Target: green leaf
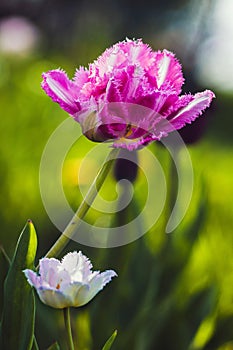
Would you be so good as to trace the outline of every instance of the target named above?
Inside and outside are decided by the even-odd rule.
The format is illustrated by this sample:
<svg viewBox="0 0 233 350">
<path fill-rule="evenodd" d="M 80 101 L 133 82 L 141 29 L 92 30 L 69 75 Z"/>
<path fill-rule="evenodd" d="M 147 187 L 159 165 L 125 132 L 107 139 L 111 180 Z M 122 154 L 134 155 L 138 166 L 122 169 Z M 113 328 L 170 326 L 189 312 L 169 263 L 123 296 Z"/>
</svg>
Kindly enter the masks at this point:
<svg viewBox="0 0 233 350">
<path fill-rule="evenodd" d="M 203 348 L 205 350 L 207 350 L 216 349 L 225 344 L 233 341 L 233 335 L 232 331 L 233 327 L 233 315 L 226 315 L 228 316 L 224 316 L 224 318 L 218 318 L 216 323 L 216 327 L 211 338 Z"/>
<path fill-rule="evenodd" d="M 0 246 L 0 251 L 2 254 L 2 255 L 5 259 L 5 260 L 10 267 L 11 262 L 10 259 L 7 254 L 3 246 Z"/>
<path fill-rule="evenodd" d="M 34 334 L 33 340 L 33 344 L 31 350 L 39 350 L 39 347 L 37 341 L 35 337 L 35 336 Z"/>
<path fill-rule="evenodd" d="M 102 349 L 103 350 L 107 350 L 111 349 L 111 347 L 117 335 L 117 330 L 115 330 L 111 336 L 107 341 Z"/>
<path fill-rule="evenodd" d="M 60 347 L 58 343 L 56 342 L 52 344 L 47 350 L 60 350 Z"/>
<path fill-rule="evenodd" d="M 33 290 L 27 281 L 22 271 L 27 268 L 32 269 L 34 266 L 34 262 L 37 246 L 37 238 L 34 226 L 31 221 L 28 221 L 19 238 L 11 264 L 4 284 L 4 300 L 0 339 L 0 348 L 3 350 L 30 350 L 32 347 L 34 330 L 35 310 L 35 303 Z"/>
</svg>

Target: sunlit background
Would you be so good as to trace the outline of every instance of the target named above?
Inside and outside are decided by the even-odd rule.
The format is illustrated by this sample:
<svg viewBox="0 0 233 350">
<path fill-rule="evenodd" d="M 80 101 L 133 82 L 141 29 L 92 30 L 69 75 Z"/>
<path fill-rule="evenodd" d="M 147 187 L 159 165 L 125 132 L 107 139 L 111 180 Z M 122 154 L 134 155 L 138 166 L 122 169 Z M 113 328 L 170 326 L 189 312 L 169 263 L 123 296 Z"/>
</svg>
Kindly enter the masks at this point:
<svg viewBox="0 0 233 350">
<path fill-rule="evenodd" d="M 100 349 L 106 339 L 117 328 L 118 336 L 113 349 L 158 350 L 233 350 L 233 248 L 232 222 L 233 214 L 232 156 L 233 64 L 233 0 L 167 0 L 143 1 L 129 0 L 93 2 L 69 0 L 0 0 L 0 81 L 1 151 L 0 155 L 1 205 L 0 215 L 1 223 L 0 244 L 11 258 L 19 234 L 27 219 L 31 218 L 36 226 L 39 239 L 38 258 L 44 254 L 60 234 L 50 221 L 42 204 L 39 185 L 39 166 L 44 147 L 53 131 L 68 116 L 44 94 L 40 86 L 42 72 L 60 67 L 64 68 L 71 78 L 79 65 L 86 65 L 97 57 L 107 47 L 126 38 L 141 38 L 155 50 L 164 48 L 174 51 L 182 64 L 186 81 L 183 92 L 194 92 L 212 88 L 217 97 L 209 110 L 194 124 L 182 130 L 181 134 L 187 144 L 192 159 L 195 177 L 193 197 L 190 207 L 181 225 L 169 236 L 164 231 L 169 211 L 172 206 L 176 183 L 172 162 L 166 150 L 158 144 L 152 144 L 150 148 L 162 164 L 168 183 L 168 204 L 156 225 L 141 239 L 126 246 L 108 250 L 91 248 L 73 243 L 68 249 L 82 250 L 93 260 L 95 269 L 114 268 L 120 276 L 89 305 L 73 312 L 75 334 L 79 342 L 79 349 Z M 82 198 L 78 186 L 88 187 L 91 180 L 90 173 L 94 174 L 98 167 L 97 159 L 89 160 L 87 176 L 81 174 L 78 181 L 76 176 L 85 153 L 93 146 L 90 141 L 83 139 L 81 148 L 76 144 L 68 154 L 63 170 L 64 189 L 72 208 L 77 208 Z M 97 221 L 104 226 L 121 224 L 133 217 L 145 200 L 143 174 L 128 165 L 129 179 L 134 179 L 135 195 L 134 202 L 125 211 L 114 217 L 91 211 L 87 218 L 90 222 Z M 48 348 L 54 339 L 62 337 L 60 314 L 38 303 L 37 336 L 41 349 Z M 126 175 L 116 170 L 103 189 L 103 195 L 108 198 L 115 195 L 115 182 Z M 0 254 L 0 275 L 1 291 L 7 268 L 4 258 Z"/>
</svg>

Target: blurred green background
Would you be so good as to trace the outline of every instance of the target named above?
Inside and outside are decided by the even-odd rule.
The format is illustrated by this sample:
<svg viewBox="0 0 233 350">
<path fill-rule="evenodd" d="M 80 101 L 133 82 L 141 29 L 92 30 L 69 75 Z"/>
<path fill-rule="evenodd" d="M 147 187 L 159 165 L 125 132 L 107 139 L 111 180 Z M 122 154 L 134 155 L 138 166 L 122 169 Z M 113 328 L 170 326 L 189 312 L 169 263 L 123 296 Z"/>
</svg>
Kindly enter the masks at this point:
<svg viewBox="0 0 233 350">
<path fill-rule="evenodd" d="M 164 232 L 176 186 L 176 178 L 171 160 L 166 150 L 158 144 L 153 144 L 149 147 L 162 164 L 170 190 L 168 194 L 167 203 L 159 220 L 153 228 L 139 240 L 126 246 L 104 250 L 71 243 L 67 249 L 81 250 L 91 258 L 95 269 L 115 268 L 119 276 L 87 306 L 73 311 L 73 327 L 79 343 L 78 349 L 99 349 L 114 330 L 118 328 L 118 337 L 112 349 L 161 350 L 233 349 L 233 246 L 232 223 L 233 214 L 232 155 L 233 68 L 230 60 L 233 40 L 233 28 L 228 21 L 233 9 L 231 1 L 146 0 L 142 2 L 128 0 L 95 2 L 51 0 L 15 0 L 9 1 L 2 0 L 0 6 L 0 97 L 1 131 L 0 176 L 1 182 L 0 243 L 8 255 L 12 255 L 19 234 L 28 218 L 32 219 L 37 229 L 39 240 L 38 258 L 44 254 L 60 234 L 50 221 L 41 201 L 39 183 L 39 166 L 43 150 L 51 134 L 68 116 L 44 94 L 40 87 L 41 72 L 61 67 L 72 77 L 76 67 L 85 66 L 99 55 L 107 47 L 126 38 L 141 38 L 156 50 L 166 48 L 175 52 L 183 66 L 186 80 L 184 91 L 196 92 L 208 88 L 213 90 L 217 97 L 209 110 L 193 126 L 185 128 L 181 133 L 187 143 L 192 160 L 195 178 L 192 202 L 184 219 L 176 231 L 169 235 Z M 63 179 L 65 191 L 72 207 L 76 209 L 81 200 L 76 175 L 81 160 L 94 144 L 83 138 L 81 149 L 74 146 L 64 164 Z M 41 349 L 46 349 L 57 337 L 62 343 L 62 321 L 60 313 L 38 303 L 36 335 Z M 134 200 L 128 207 L 113 218 L 98 213 L 99 217 L 113 225 L 128 221 L 135 216 L 144 200 L 144 186 L 143 175 L 139 172 L 134 182 L 135 192 Z M 109 200 L 109 193 L 114 193 L 116 177 L 112 176 L 103 189 L 104 196 Z M 1 309 L 2 305 L 2 287 L 7 268 L 4 258 L 0 255 Z M 89 213 L 88 220 L 97 219 L 94 211 Z M 128 173 L 135 171 L 129 163 Z M 96 164 L 92 164 L 90 169 L 96 170 Z"/>
</svg>

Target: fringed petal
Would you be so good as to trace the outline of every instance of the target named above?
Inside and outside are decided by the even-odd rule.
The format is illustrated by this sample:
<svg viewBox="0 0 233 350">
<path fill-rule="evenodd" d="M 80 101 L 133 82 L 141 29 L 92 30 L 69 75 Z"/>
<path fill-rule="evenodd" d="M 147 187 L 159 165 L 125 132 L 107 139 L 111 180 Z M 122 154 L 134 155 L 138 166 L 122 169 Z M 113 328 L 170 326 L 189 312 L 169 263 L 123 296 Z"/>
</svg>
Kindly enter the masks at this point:
<svg viewBox="0 0 233 350">
<path fill-rule="evenodd" d="M 68 271 L 73 281 L 78 281 L 82 282 L 85 281 L 87 276 L 91 273 L 92 265 L 89 259 L 80 251 L 78 252 L 71 252 L 66 255 L 62 260 L 61 265 L 62 268 Z"/>
<path fill-rule="evenodd" d="M 156 77 L 157 82 L 157 86 L 160 90 L 163 85 L 163 84 L 167 84 L 169 81 L 179 95 L 179 92 L 180 94 L 182 83 L 183 85 L 184 80 L 182 72 L 182 68 L 178 60 L 176 59 L 174 54 L 166 50 L 155 52 L 155 65 L 151 68 L 150 73 L 151 75 L 155 75 Z"/>
<path fill-rule="evenodd" d="M 89 302 L 97 293 L 103 289 L 106 284 L 110 282 L 113 277 L 117 276 L 117 274 L 112 270 L 108 270 L 106 271 L 101 273 L 97 272 L 97 271 L 93 273 L 89 282 L 89 288 L 83 288 L 79 290 L 78 296 L 79 306 L 83 305 Z"/>
<path fill-rule="evenodd" d="M 209 107 L 212 100 L 215 96 L 213 92 L 209 90 L 205 90 L 204 92 L 198 93 L 194 95 L 192 100 L 185 106 L 178 110 L 175 115 L 168 119 L 174 129 L 178 130 L 188 123 L 189 124 L 195 120 L 196 118 L 200 116 L 207 107 Z"/>
<path fill-rule="evenodd" d="M 80 104 L 77 100 L 77 90 L 74 82 L 69 80 L 66 74 L 63 70 L 58 69 L 54 70 L 42 74 L 43 80 L 41 85 L 44 90 L 49 97 L 55 102 L 59 104 L 61 108 L 68 112 L 69 114 L 73 115 L 80 110 Z"/>
</svg>

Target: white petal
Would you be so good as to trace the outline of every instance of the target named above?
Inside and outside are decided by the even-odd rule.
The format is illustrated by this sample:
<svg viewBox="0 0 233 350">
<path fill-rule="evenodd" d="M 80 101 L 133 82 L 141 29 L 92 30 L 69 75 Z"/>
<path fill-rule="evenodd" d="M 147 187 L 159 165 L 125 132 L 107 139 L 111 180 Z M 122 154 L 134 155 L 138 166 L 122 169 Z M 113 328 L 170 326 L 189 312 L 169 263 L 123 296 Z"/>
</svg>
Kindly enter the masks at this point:
<svg viewBox="0 0 233 350">
<path fill-rule="evenodd" d="M 75 252 L 69 253 L 65 256 L 64 257 L 61 264 L 62 268 L 68 271 L 73 282 L 81 282 L 86 280 L 87 278 L 91 273 L 92 264 L 91 263 L 89 259 L 79 251 L 80 252 Z"/>
<path fill-rule="evenodd" d="M 40 276 L 37 275 L 37 273 L 29 269 L 27 269 L 23 271 L 30 285 L 36 287 L 34 288 L 39 288 L 41 285 L 40 280 Z"/>
<path fill-rule="evenodd" d="M 39 273 L 42 279 L 47 280 L 48 274 L 49 269 L 53 269 L 54 271 L 58 270 L 58 269 L 60 265 L 60 261 L 58 259 L 52 258 L 41 258 L 39 262 Z"/>
<path fill-rule="evenodd" d="M 62 292 L 65 294 L 69 297 L 72 303 L 72 306 L 77 307 L 83 305 L 83 300 L 82 295 L 87 293 L 90 287 L 88 286 L 90 285 L 79 283 L 80 282 L 75 282 L 66 287 L 66 289 Z"/>
<path fill-rule="evenodd" d="M 67 307 L 72 306 L 72 303 L 69 297 L 58 290 L 46 289 L 42 288 L 38 290 L 37 291 L 37 292 L 42 302 L 45 303 L 45 304 L 55 308 L 63 308 Z"/>
<path fill-rule="evenodd" d="M 101 273 L 95 272 L 93 273 L 91 281 L 89 283 L 89 289 L 85 288 L 80 288 L 79 294 L 78 295 L 79 303 L 80 306 L 85 304 L 89 302 L 98 292 L 102 290 L 105 285 L 110 282 L 113 277 L 117 276 L 117 274 L 112 270 L 108 270 L 106 271 Z"/>
</svg>

